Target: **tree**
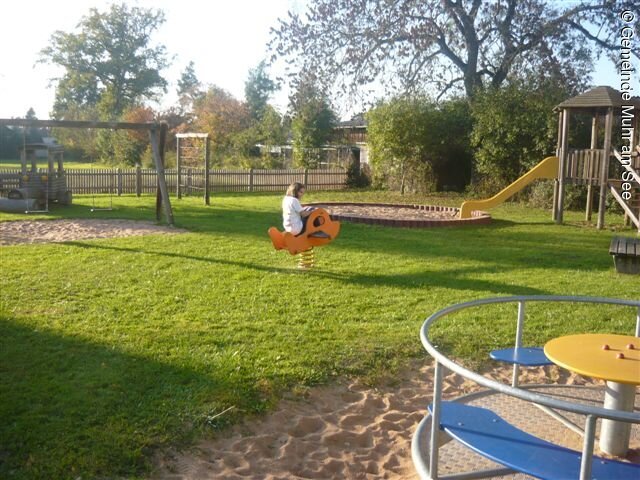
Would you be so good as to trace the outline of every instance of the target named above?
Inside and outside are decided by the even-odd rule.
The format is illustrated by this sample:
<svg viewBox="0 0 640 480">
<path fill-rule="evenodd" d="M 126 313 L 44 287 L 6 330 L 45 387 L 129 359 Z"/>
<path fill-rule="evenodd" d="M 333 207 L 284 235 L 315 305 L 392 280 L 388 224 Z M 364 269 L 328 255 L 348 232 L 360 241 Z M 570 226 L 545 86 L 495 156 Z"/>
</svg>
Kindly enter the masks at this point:
<svg viewBox="0 0 640 480">
<path fill-rule="evenodd" d="M 196 76 L 194 62 L 191 60 L 181 75 L 181 77 L 178 82 L 178 87 L 177 91 L 179 104 L 184 113 L 191 112 L 197 100 L 203 96 L 202 85 Z"/>
<path fill-rule="evenodd" d="M 472 155 L 469 145 L 469 138 L 471 127 L 468 104 L 463 100 L 452 100 L 438 104 L 422 96 L 408 96 L 404 95 L 382 102 L 367 113 L 370 158 L 373 169 L 374 180 L 378 185 L 399 189 L 402 194 L 407 189 L 415 191 L 463 189 L 470 179 Z"/>
<path fill-rule="evenodd" d="M 148 133 L 147 131 L 118 130 L 114 131 L 110 130 L 101 130 L 97 133 L 96 140 L 96 144 L 97 152 L 102 163 L 111 164 L 122 164 L 131 166 L 142 163 L 141 161 L 144 153 L 150 147 Z M 135 106 L 122 113 L 121 120 L 125 122 L 136 123 L 144 123 L 153 122 L 155 118 L 155 113 L 151 108 L 142 106 Z"/>
<path fill-rule="evenodd" d="M 518 82 L 496 90 L 491 89 L 477 95 L 472 110 L 474 124 L 472 137 L 472 141 L 475 148 L 476 172 L 492 183 L 486 187 L 491 190 L 495 190 L 513 181 L 544 158 L 554 153 L 557 134 L 557 117 L 551 113 L 553 108 L 568 96 L 563 88 L 551 85 L 541 88 Z"/>
<path fill-rule="evenodd" d="M 235 136 L 250 126 L 251 121 L 247 106 L 238 100 L 225 90 L 216 86 L 211 86 L 204 96 L 197 102 L 194 111 L 196 117 L 195 126 L 198 130 L 209 134 L 211 141 L 213 160 L 220 165 L 226 155 L 230 154 L 234 143 Z"/>
<path fill-rule="evenodd" d="M 560 81 L 579 85 L 588 80 L 593 58 L 604 51 L 612 54 L 620 49 L 619 32 L 619 14 L 625 10 L 637 11 L 637 0 L 578 0 L 570 2 L 559 2 L 551 0 L 427 0 L 423 1 L 405 0 L 365 0 L 358 2 L 347 0 L 315 0 L 304 17 L 293 13 L 275 29 L 270 46 L 275 55 L 284 57 L 293 63 L 297 72 L 313 72 L 327 84 L 335 79 L 340 86 L 356 92 L 361 86 L 377 80 L 405 91 L 418 91 L 426 85 L 433 85 L 441 97 L 452 89 L 462 89 L 468 98 L 472 98 L 480 87 L 500 87 L 514 71 L 524 76 L 553 76 Z M 640 34 L 631 39 L 637 47 Z M 399 79 L 400 85 L 393 85 L 393 79 Z M 640 33 L 637 22 L 634 30 Z"/>
<path fill-rule="evenodd" d="M 267 107 L 269 98 L 278 88 L 276 83 L 270 79 L 266 71 L 266 63 L 263 59 L 256 68 L 250 69 L 248 77 L 245 83 L 245 100 L 250 113 L 253 119 L 257 121 L 261 121 Z"/>
<path fill-rule="evenodd" d="M 297 84 L 297 89 L 290 99 L 290 108 L 292 115 L 292 122 L 291 126 L 293 137 L 294 156 L 298 165 L 306 167 L 315 167 L 320 160 L 319 147 L 328 143 L 334 126 L 336 122 L 336 116 L 325 93 L 320 90 L 312 77 L 303 76 Z"/>
<path fill-rule="evenodd" d="M 78 33 L 57 31 L 51 36 L 50 45 L 41 51 L 41 62 L 58 65 L 64 69 L 62 77 L 53 80 L 57 82 L 54 117 L 59 118 L 74 106 L 98 107 L 102 117 L 108 119 L 116 119 L 127 109 L 146 99 L 151 99 L 160 91 L 166 91 L 167 81 L 159 74 L 168 64 L 165 47 L 161 45 L 151 46 L 151 36 L 164 21 L 164 15 L 161 11 L 128 6 L 123 3 L 111 5 L 107 12 L 101 12 L 94 8 L 90 9 L 89 14 L 80 20 Z"/>
</svg>

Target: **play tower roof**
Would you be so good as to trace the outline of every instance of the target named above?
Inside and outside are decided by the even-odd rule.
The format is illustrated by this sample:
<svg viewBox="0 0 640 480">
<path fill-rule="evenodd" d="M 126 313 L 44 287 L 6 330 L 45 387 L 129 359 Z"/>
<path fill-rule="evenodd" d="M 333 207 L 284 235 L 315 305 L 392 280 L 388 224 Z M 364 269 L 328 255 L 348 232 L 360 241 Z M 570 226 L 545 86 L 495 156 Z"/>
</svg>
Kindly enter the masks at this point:
<svg viewBox="0 0 640 480">
<path fill-rule="evenodd" d="M 559 104 L 556 108 L 585 108 L 583 109 L 612 107 L 619 108 L 625 106 L 631 105 L 640 110 L 640 97 L 633 97 L 629 100 L 623 100 L 621 92 L 609 86 L 599 86 L 581 94 L 571 98 Z"/>
</svg>

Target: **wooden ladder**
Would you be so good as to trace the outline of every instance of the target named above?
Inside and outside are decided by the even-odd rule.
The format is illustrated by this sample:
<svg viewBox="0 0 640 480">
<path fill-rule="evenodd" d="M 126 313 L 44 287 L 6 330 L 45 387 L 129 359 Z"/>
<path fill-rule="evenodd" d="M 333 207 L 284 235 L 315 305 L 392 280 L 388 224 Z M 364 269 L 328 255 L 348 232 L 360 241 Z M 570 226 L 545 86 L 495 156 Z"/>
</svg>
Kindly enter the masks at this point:
<svg viewBox="0 0 640 480">
<path fill-rule="evenodd" d="M 608 185 L 613 196 L 623 209 L 625 213 L 625 220 L 630 220 L 636 227 L 640 234 L 640 163 L 635 156 L 635 166 L 626 166 L 624 171 L 631 172 L 635 172 L 635 178 L 631 178 L 629 182 L 631 185 L 631 196 L 628 200 L 624 200 L 622 196 L 623 192 L 622 186 L 625 182 L 621 179 L 609 179 Z M 620 162 L 622 158 L 618 151 L 614 149 L 613 154 Z"/>
</svg>

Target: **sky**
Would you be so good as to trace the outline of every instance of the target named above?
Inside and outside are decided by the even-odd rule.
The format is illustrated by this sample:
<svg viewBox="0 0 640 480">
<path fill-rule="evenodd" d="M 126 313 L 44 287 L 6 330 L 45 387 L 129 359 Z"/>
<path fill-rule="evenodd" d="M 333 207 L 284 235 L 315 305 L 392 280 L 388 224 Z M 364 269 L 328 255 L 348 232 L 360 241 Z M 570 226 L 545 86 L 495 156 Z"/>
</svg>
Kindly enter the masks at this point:
<svg viewBox="0 0 640 480">
<path fill-rule="evenodd" d="M 153 40 L 166 46 L 173 59 L 172 66 L 163 73 L 169 84 L 167 93 L 156 107 L 165 108 L 176 102 L 177 81 L 190 61 L 194 61 L 197 78 L 204 84 L 215 84 L 227 90 L 241 100 L 244 95 L 244 84 L 249 71 L 268 55 L 266 44 L 270 38 L 269 30 L 277 25 L 278 18 L 285 18 L 288 11 L 304 12 L 305 0 L 139 0 L 126 2 L 147 8 L 158 8 L 165 12 L 166 23 L 156 32 Z M 0 11 L 3 21 L 0 30 L 0 118 L 23 117 L 31 106 L 39 118 L 48 118 L 54 99 L 54 89 L 48 80 L 61 74 L 54 66 L 36 63 L 41 49 L 47 46 L 51 34 L 57 30 L 72 32 L 83 15 L 87 14 L 91 6 L 104 12 L 112 0 L 63 0 L 55 2 L 40 0 L 3 2 Z M 610 61 L 603 59 L 597 64 L 593 79 L 593 85 L 609 85 L 619 89 L 620 82 L 614 66 Z M 286 111 L 288 94 L 285 89 L 272 97 L 272 103 L 282 112 Z M 341 118 L 348 118 L 352 113 L 347 106 L 336 105 Z M 272 77 L 279 73 L 276 69 L 271 71 Z"/>
<path fill-rule="evenodd" d="M 244 96 L 244 85 L 250 68 L 256 67 L 260 61 L 268 56 L 267 47 L 270 28 L 276 26 L 278 17 L 285 18 L 289 10 L 298 11 L 304 8 L 304 0 L 152 0 L 138 0 L 137 2 L 127 1 L 130 5 L 164 10 L 166 23 L 154 34 L 153 43 L 165 45 L 170 56 L 174 57 L 171 67 L 162 73 L 170 84 L 160 106 L 169 106 L 177 100 L 176 92 L 178 79 L 190 61 L 194 62 L 196 75 L 203 84 L 215 84 L 227 90 L 241 100 Z M 54 99 L 54 88 L 49 86 L 49 79 L 60 75 L 60 70 L 50 65 L 36 64 L 40 50 L 47 46 L 51 34 L 57 30 L 73 32 L 80 19 L 93 7 L 105 12 L 112 1 L 105 0 L 63 0 L 59 1 L 20 0 L 1 3 L 0 10 L 1 25 L 0 30 L 0 118 L 24 116 L 29 108 L 33 107 L 38 118 L 48 118 Z M 284 91 L 273 97 L 273 103 L 282 111 L 286 110 L 288 94 Z"/>
</svg>

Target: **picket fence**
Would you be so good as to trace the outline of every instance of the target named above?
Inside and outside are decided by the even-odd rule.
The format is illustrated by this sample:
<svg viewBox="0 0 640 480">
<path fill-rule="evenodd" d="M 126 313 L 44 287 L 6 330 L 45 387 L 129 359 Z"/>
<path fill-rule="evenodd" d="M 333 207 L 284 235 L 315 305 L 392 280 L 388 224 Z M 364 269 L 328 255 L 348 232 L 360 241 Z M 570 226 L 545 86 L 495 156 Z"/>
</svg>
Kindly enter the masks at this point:
<svg viewBox="0 0 640 480">
<path fill-rule="evenodd" d="M 275 191 L 284 192 L 291 183 L 300 182 L 306 185 L 308 190 L 334 190 L 346 188 L 347 175 L 344 169 L 293 169 L 281 170 L 241 169 L 233 170 L 213 169 L 208 172 L 210 193 L 223 192 L 258 192 Z M 157 184 L 157 174 L 155 169 L 135 168 L 128 169 L 116 168 L 112 169 L 71 169 L 65 170 L 67 186 L 74 194 L 103 194 L 112 193 L 113 195 L 155 193 Z M 204 193 L 205 177 L 205 169 L 181 168 L 181 193 L 185 195 L 200 195 Z M 0 172 L 0 190 L 8 190 L 18 187 L 20 179 L 20 169 L 12 169 L 2 168 Z M 172 193 L 177 192 L 177 181 L 178 177 L 176 169 L 166 169 L 165 176 L 168 188 Z"/>
</svg>

